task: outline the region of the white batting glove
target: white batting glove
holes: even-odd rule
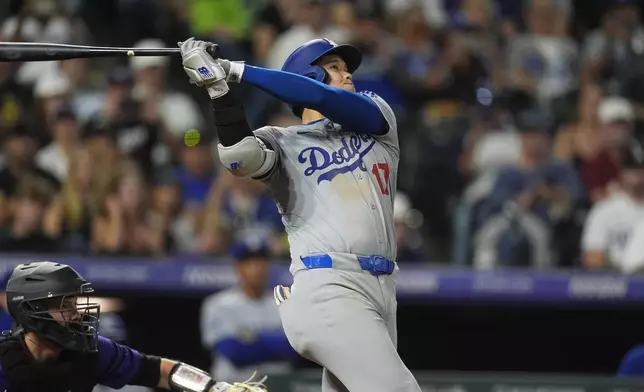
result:
[[[226,81],[226,72],[220,64],[208,54],[207,49],[212,43],[201,41],[197,41],[193,37],[184,42],[179,42],[178,45],[181,48],[182,62],[184,70],[190,79],[190,82],[199,86],[205,86],[209,94],[211,99],[216,99],[228,93],[229,88]]]
[[[224,382],[217,382],[212,388],[212,392],[268,392],[264,384],[263,384],[267,378],[266,376],[256,381],[253,381],[257,373],[253,371],[253,375],[247,380],[243,382],[236,382],[232,385]]]

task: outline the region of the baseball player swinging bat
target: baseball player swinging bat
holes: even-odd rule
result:
[[[275,287],[275,295],[284,329],[290,343],[298,353],[324,367],[322,391],[379,392],[420,392],[420,387],[397,353],[395,277],[397,272],[393,209],[400,152],[395,115],[387,102],[372,92],[356,92],[351,76],[361,63],[361,53],[350,45],[338,45],[327,39],[312,40],[295,50],[287,59],[281,70],[271,70],[210,56],[205,49],[212,44],[192,39],[179,43],[184,69],[193,84],[204,87],[210,96],[219,140],[218,150],[221,163],[234,175],[248,177],[264,182],[273,195],[286,227],[291,247],[293,287]],[[252,131],[247,122],[243,107],[230,92],[230,84],[245,83],[257,87],[290,105],[294,113],[301,118],[303,124],[286,128],[268,126]]]

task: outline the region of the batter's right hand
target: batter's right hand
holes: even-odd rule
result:
[[[228,93],[229,89],[226,80],[226,72],[223,68],[208,52],[208,48],[214,44],[204,41],[199,41],[191,38],[186,41],[177,43],[181,50],[183,69],[190,78],[190,82],[199,86],[205,86],[211,98],[216,99]]]
[[[286,286],[279,285],[274,287],[274,298],[278,306],[290,297],[291,291],[290,287]]]

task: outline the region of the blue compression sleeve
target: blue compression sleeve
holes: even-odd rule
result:
[[[248,343],[235,338],[227,338],[220,341],[215,345],[215,349],[223,356],[230,360],[234,365],[239,367],[248,366],[263,362],[286,360],[293,358],[297,355],[291,347],[283,333],[279,332],[263,332],[258,335],[255,341]]]
[[[625,377],[644,377],[644,345],[638,345],[632,349],[626,354],[621,363],[618,370],[618,376]]]
[[[242,80],[265,91],[292,106],[314,109],[332,121],[341,125],[349,131],[381,135],[388,133],[388,125],[378,106],[368,96],[341,89],[335,88],[306,77],[291,73],[246,65],[243,75]]]

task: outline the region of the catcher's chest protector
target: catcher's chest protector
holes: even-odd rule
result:
[[[64,353],[55,361],[35,362],[19,337],[8,337],[0,341],[0,364],[9,387],[7,392],[91,392],[97,383],[99,368],[99,355],[95,353],[80,354],[74,353]]]

